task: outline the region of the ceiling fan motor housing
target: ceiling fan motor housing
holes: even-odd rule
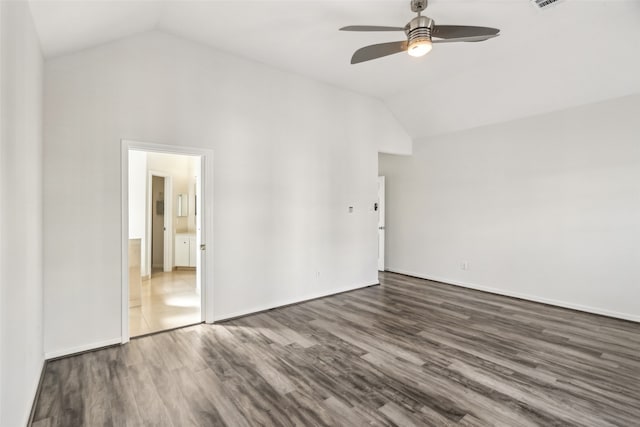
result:
[[[434,21],[430,18],[425,16],[420,16],[413,18],[405,28],[405,32],[408,38],[408,41],[410,45],[416,42],[421,41],[431,41],[432,34],[432,30],[434,25]]]

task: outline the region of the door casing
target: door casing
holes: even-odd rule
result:
[[[385,271],[385,199],[385,176],[379,176],[378,179],[378,271]]]
[[[213,150],[200,148],[159,144],[128,140],[121,140],[121,283],[121,343],[126,343],[130,340],[129,331],[129,284],[128,249],[129,231],[128,178],[129,150],[136,150],[160,153],[196,156],[200,156],[200,175],[197,187],[197,207],[198,217],[197,247],[201,249],[197,251],[198,288],[201,292],[201,309],[202,321],[212,324],[214,319],[213,302],[214,284],[213,267]],[[165,256],[165,262],[169,258],[172,263],[172,257]],[[165,255],[168,249],[165,244]],[[172,241],[169,246],[172,251]],[[169,196],[165,193],[165,199]]]

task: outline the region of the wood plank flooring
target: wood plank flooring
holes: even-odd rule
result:
[[[640,324],[576,312],[389,273],[380,274],[381,285],[250,316],[217,325],[199,325],[133,340],[129,344],[50,362],[46,368],[42,389],[35,411],[33,426],[303,426],[415,425],[428,426],[640,426]]]

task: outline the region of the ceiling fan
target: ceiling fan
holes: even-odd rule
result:
[[[340,28],[341,31],[404,31],[408,40],[370,45],[357,50],[351,58],[351,65],[405,51],[411,56],[418,57],[426,55],[432,48],[432,43],[469,42],[483,41],[499,35],[499,29],[487,27],[448,25],[436,25],[433,19],[421,15],[428,5],[428,0],[411,0],[411,10],[418,15],[403,27],[371,26],[363,26],[359,25]]]

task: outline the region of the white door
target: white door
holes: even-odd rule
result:
[[[385,271],[385,176],[378,176],[378,202],[377,206],[378,210],[378,271]]]

